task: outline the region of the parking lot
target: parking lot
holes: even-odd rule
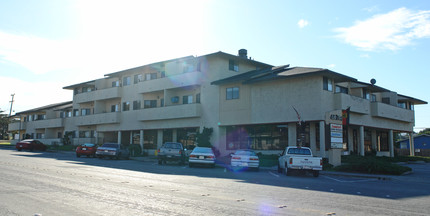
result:
[[[311,175],[298,175],[286,176],[271,169],[262,169],[258,172],[237,170],[234,172],[220,165],[214,168],[202,167],[190,167],[173,163],[158,165],[156,160],[144,158],[137,160],[118,160],[78,157],[72,152],[18,152],[12,149],[0,149],[1,186],[0,192],[3,202],[0,206],[0,214],[14,213],[20,215],[29,215],[37,212],[49,215],[65,215],[101,215],[111,214],[124,215],[140,215],[144,214],[169,215],[213,214],[230,215],[322,215],[335,211],[338,215],[356,214],[399,215],[423,215],[430,211],[428,206],[430,187],[428,175],[430,167],[428,164],[417,164],[411,165],[416,173],[406,176],[397,176],[384,180],[376,178],[323,174],[316,178]],[[20,199],[27,200],[28,205],[21,209]]]

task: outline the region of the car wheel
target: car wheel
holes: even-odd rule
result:
[[[22,149],[17,149],[18,151],[22,151]]]
[[[119,153],[116,157],[115,159],[118,160],[121,158],[121,153]]]
[[[99,159],[103,159],[103,156],[98,156]]]
[[[291,171],[288,167],[286,163],[284,171],[286,176],[290,176],[291,175]]]
[[[277,171],[278,173],[282,173],[282,169],[279,164],[278,162],[278,167]]]
[[[318,170],[314,170],[313,173],[313,177],[318,177],[319,175],[319,171]]]
[[[76,154],[77,157],[79,158],[81,155],[80,154]]]

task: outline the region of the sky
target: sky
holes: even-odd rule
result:
[[[376,80],[376,85],[407,96],[430,102],[429,86],[430,58],[430,1],[425,0],[405,1],[392,0],[328,1],[251,0],[175,1],[158,0],[154,1],[127,0],[0,0],[0,109],[9,115],[11,95],[15,94],[12,114],[50,104],[72,100],[73,92],[62,87],[101,78],[107,74],[147,64],[190,55],[198,56],[221,51],[236,55],[239,49],[247,49],[249,57],[268,64],[326,68],[355,78],[363,82],[369,82],[372,78]],[[430,127],[430,105],[415,105],[415,132]]]

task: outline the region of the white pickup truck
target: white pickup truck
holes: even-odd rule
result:
[[[319,176],[319,171],[322,170],[322,166],[323,162],[321,157],[314,157],[310,148],[304,147],[293,147],[291,146],[286,148],[280,156],[278,160],[278,172],[282,174],[283,170],[286,175],[290,175],[292,170],[299,170],[311,172],[315,178]]]

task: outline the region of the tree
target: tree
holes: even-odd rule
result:
[[[423,130],[418,133],[418,135],[424,135],[422,134],[430,135],[430,128],[427,128]]]
[[[5,114],[1,114],[5,111],[0,110],[0,139],[7,139],[8,135],[8,129],[9,119],[7,115]]]
[[[208,128],[204,127],[202,132],[198,132],[196,136],[196,141],[198,146],[201,147],[212,147],[212,144],[210,142],[210,138],[213,132],[213,130],[212,128]]]

